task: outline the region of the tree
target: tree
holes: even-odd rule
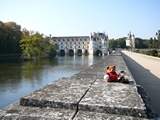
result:
[[[149,43],[149,48],[153,48],[157,49],[158,47],[158,40],[154,37],[155,38],[150,38]]]
[[[109,42],[109,48],[115,49],[116,47],[117,49],[117,41],[114,39],[110,39]]]
[[[125,43],[126,37],[122,37],[124,38],[112,39],[110,39],[109,42],[109,48],[115,49],[116,48],[126,48],[126,41]]]
[[[49,39],[45,39],[47,38],[51,38],[51,34],[50,37],[43,38],[45,37],[42,36],[44,35],[37,32],[32,31],[28,31],[28,30],[24,28],[21,32],[21,26],[16,24],[15,22],[8,22],[4,23],[0,21],[0,55],[13,54],[18,54],[19,57],[22,54],[27,58],[31,59],[36,58],[51,56],[55,56],[56,50],[54,49],[56,49],[55,45],[51,43]]]
[[[43,57],[53,56],[54,53],[55,55],[54,51],[55,53],[55,49],[54,45],[51,44],[47,38],[43,38],[43,35],[37,32],[36,33],[30,32],[29,31],[29,35],[27,31],[26,30],[23,34],[23,38],[20,43],[21,44],[21,48],[23,52],[23,56],[28,59],[35,59]]]
[[[57,43],[56,45],[51,39],[52,38],[50,34],[49,37],[47,35],[44,39],[45,43],[44,47],[45,45],[45,53],[50,57],[55,57],[57,53],[56,54],[56,49],[58,49]]]
[[[135,47],[141,49],[145,48],[149,48],[149,40],[144,39],[140,38],[135,38]]]
[[[16,24],[15,22],[8,22],[4,23],[0,21],[0,54],[20,54],[21,52],[20,45],[19,47],[19,42],[21,38],[21,26]]]
[[[126,37],[122,37],[124,38],[118,38],[117,41],[117,47],[120,48],[126,48]]]
[[[23,52],[23,55],[28,58],[31,59],[35,58],[39,58],[42,54],[42,50],[43,51],[41,47],[41,43],[43,39],[42,35],[38,33],[34,33],[36,34],[32,34],[28,36],[27,34],[27,36],[23,36],[23,37],[20,43],[21,44],[21,48]]]

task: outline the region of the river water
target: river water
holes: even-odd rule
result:
[[[0,108],[6,107],[8,105],[20,99],[21,97],[26,95],[36,90],[41,88],[50,83],[54,82],[54,81],[59,79],[62,77],[69,77],[79,72],[89,66],[95,63],[99,60],[101,59],[101,57],[85,56],[76,56],[72,57],[66,56],[64,57],[58,57],[53,59],[47,60],[43,60],[36,62],[37,61],[17,62],[10,62],[0,63]]]

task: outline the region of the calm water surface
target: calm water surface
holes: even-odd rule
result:
[[[87,56],[76,56],[72,57],[59,57],[55,59],[47,60],[43,60],[36,62],[35,61],[19,62],[0,63],[0,108],[2,108],[18,100],[23,96],[28,94],[33,91],[43,87],[48,84],[53,82],[58,79],[62,77],[67,77],[72,76],[72,75],[77,73],[88,66],[91,65],[101,59],[101,57],[97,57]]]

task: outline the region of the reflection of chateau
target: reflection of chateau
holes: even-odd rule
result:
[[[92,33],[91,36],[79,36],[63,37],[53,37],[52,40],[53,40],[56,45],[57,43],[58,48],[57,53],[61,55],[65,55],[65,54],[69,55],[73,55],[75,54],[79,55],[86,54],[90,54],[103,55],[107,54],[108,46],[108,36],[104,33]]]
[[[130,32],[129,32],[128,36],[126,40],[126,46],[130,47],[131,48],[135,48],[135,35]]]

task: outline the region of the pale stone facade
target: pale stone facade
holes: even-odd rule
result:
[[[126,40],[126,46],[130,47],[132,49],[136,48],[135,47],[135,35],[130,32],[129,32],[128,36]]]
[[[103,55],[107,54],[108,48],[108,36],[104,33],[91,33],[91,35],[89,36],[77,36],[61,37],[53,37],[52,39],[54,43],[58,45],[57,53],[63,55],[67,54],[68,55],[73,55],[77,54],[78,55],[89,54],[93,55],[91,54]]]

